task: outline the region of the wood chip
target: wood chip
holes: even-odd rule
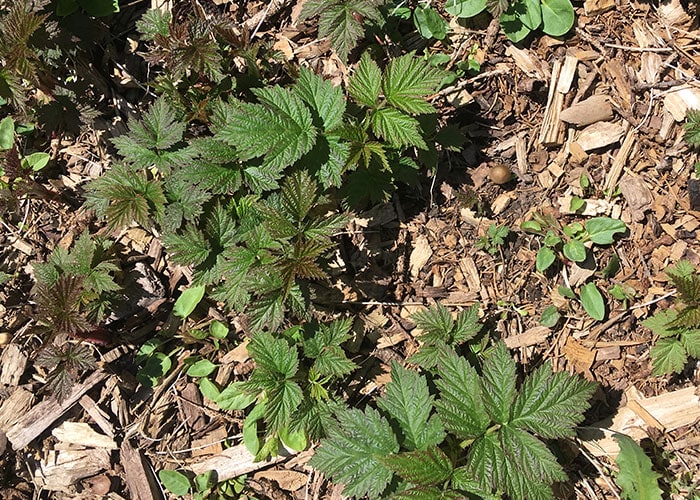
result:
[[[24,373],[26,367],[28,356],[24,354],[17,344],[10,344],[2,349],[2,356],[0,356],[0,385],[11,386],[18,386],[20,378]]]
[[[413,250],[410,255],[409,264],[410,274],[414,279],[418,277],[420,271],[428,261],[432,255],[433,251],[426,236],[421,235],[416,238],[415,244]]]
[[[692,386],[677,391],[666,393],[650,398],[646,398],[633,387],[626,391],[628,401],[636,401],[636,405],[626,405],[618,409],[614,416],[598,422],[586,429],[581,429],[582,442],[586,449],[595,456],[604,456],[615,457],[619,452],[619,447],[616,440],[612,437],[612,433],[624,433],[638,441],[648,436],[644,428],[650,425],[654,427],[660,426],[667,431],[672,431],[684,426],[694,425],[700,418],[700,400],[696,392],[696,387]],[[643,408],[644,417],[638,413],[640,407]]]
[[[508,337],[504,340],[507,347],[511,349],[521,348],[536,345],[543,345],[551,334],[551,329],[543,326],[535,326],[520,334]]]
[[[136,449],[130,444],[127,438],[122,443],[120,451],[120,462],[124,469],[124,479],[132,500],[153,500],[161,498],[161,492],[159,484],[152,472],[152,468],[147,465],[140,451]]]
[[[684,120],[688,109],[700,109],[700,89],[689,85],[680,85],[670,89],[665,93],[663,101],[665,109],[670,112],[676,122],[680,122]]]
[[[111,466],[110,454],[108,450],[100,448],[77,450],[50,450],[40,464],[35,479],[39,484],[43,484],[43,489],[54,491],[61,491],[68,492],[68,488],[75,483],[84,478],[96,475]]]
[[[262,478],[275,482],[281,490],[292,492],[296,491],[305,486],[309,479],[308,474],[290,470],[266,470],[258,472],[253,475],[253,479],[258,481]]]
[[[615,8],[615,0],[584,0],[584,12],[586,16],[596,16],[603,13]]]
[[[296,454],[292,450],[280,449],[280,455],[268,459],[264,461],[255,462],[254,457],[247,449],[244,445],[238,445],[224,450],[221,454],[208,458],[204,460],[191,463],[188,467],[194,474],[200,474],[212,470],[216,472],[219,481],[224,481],[267,467],[272,464],[285,460],[290,456]]]
[[[652,208],[653,196],[651,191],[640,176],[633,174],[626,174],[620,183],[620,189],[623,196],[628,205],[632,218],[636,222],[640,222],[644,220],[644,212]]]
[[[597,122],[587,127],[580,132],[576,140],[578,144],[584,151],[588,152],[606,147],[616,143],[625,135],[625,129],[622,125],[608,122]]]
[[[560,119],[565,122],[581,127],[586,126],[599,121],[610,121],[613,117],[613,113],[609,98],[604,95],[596,95],[579,102],[561,112]]]
[[[92,429],[88,423],[82,422],[73,422],[67,421],[51,431],[52,435],[61,442],[64,443],[86,447],[113,449],[117,449],[116,442],[108,436],[99,433]]]

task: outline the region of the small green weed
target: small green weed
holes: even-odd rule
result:
[[[504,244],[510,233],[510,229],[506,225],[500,226],[493,224],[489,224],[486,235],[479,237],[475,245],[479,249],[487,251],[490,255],[496,255]]]
[[[659,311],[651,317],[641,323],[659,337],[651,349],[653,367],[652,374],[659,375],[681,372],[690,357],[700,360],[700,276],[690,261],[682,260],[673,267],[669,267],[666,271],[667,276],[676,287],[677,293],[677,299],[673,307]]]
[[[477,15],[484,11],[488,11],[493,17],[498,18],[503,31],[510,40],[517,43],[523,40],[533,32],[539,29],[546,34],[552,36],[563,36],[572,28],[575,18],[574,10],[570,0],[517,0],[513,2],[505,2],[501,0],[447,0],[445,8],[451,14],[460,18],[469,18]]]

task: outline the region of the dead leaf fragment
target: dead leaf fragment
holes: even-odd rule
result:
[[[422,268],[428,261],[432,255],[433,251],[426,236],[417,236],[415,243],[414,248],[410,255],[409,262],[410,273],[413,278],[417,278],[419,273]]]
[[[607,121],[613,119],[613,111],[608,97],[604,95],[596,95],[579,102],[562,111],[560,115],[561,120],[580,127],[586,126],[601,121]]]
[[[629,207],[632,217],[635,222],[641,222],[644,218],[644,212],[650,209],[653,201],[653,195],[640,176],[636,175],[626,174],[619,184],[619,188]]]

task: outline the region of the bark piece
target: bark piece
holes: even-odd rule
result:
[[[620,183],[620,190],[628,205],[634,222],[641,222],[645,217],[644,212],[652,207],[653,197],[651,190],[646,185],[640,176],[627,174],[625,175]]]
[[[679,122],[684,120],[688,109],[700,109],[700,89],[689,85],[680,85],[670,89],[665,93],[663,101],[665,109],[671,113],[675,121]]]
[[[152,500],[160,497],[160,489],[156,480],[151,471],[151,468],[146,466],[145,459],[137,449],[133,448],[131,444],[125,439],[122,444],[120,451],[120,461],[125,473],[125,480],[132,500]]]
[[[579,127],[583,127],[599,121],[608,121],[612,119],[613,115],[612,108],[608,97],[603,95],[596,95],[579,102],[561,112],[560,117],[562,121],[575,125]]]
[[[637,134],[634,129],[630,129],[627,133],[623,142],[618,152],[613,161],[611,168],[606,177],[605,185],[604,189],[608,191],[608,198],[611,198],[614,191],[614,188],[617,184],[623,169],[632,151],[634,145],[636,144]]]
[[[28,411],[31,406],[34,396],[30,391],[17,387],[8,398],[3,401],[0,407],[0,429],[5,431],[23,415]]]

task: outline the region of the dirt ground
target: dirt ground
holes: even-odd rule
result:
[[[465,76],[432,98],[444,121],[458,124],[468,140],[461,152],[446,152],[436,171],[425,174],[419,189],[400,189],[390,202],[354,216],[341,240],[332,282],[315,284],[319,312],[327,318],[353,313],[355,338],[348,348],[361,368],[350,386],[351,397],[366,398],[381,393],[390,360],[404,360],[418,348],[411,314],[437,301],[455,311],[477,303],[492,335],[504,339],[523,366],[550,359],[556,369],[577,373],[600,384],[580,437],[569,452],[572,483],[561,488],[561,498],[618,498],[610,473],[617,444],[597,428],[624,432],[649,445],[684,499],[688,486],[700,482],[698,370],[694,364],[676,376],[652,376],[649,352],[654,336],[640,321],[672,302],[672,288],[663,270],[684,258],[700,267],[700,195],[694,172],[698,154],[683,141],[685,110],[700,106],[700,38],[693,12],[679,3],[589,0],[576,4],[577,25],[563,40],[542,36],[523,46],[515,46],[491,24],[452,24],[451,46],[414,37],[415,48],[450,54],[452,66],[470,54],[480,65],[480,72]],[[84,184],[109,167],[115,153],[108,139],[124,130],[124,118],[138,111],[139,81],[123,68],[135,56],[124,49],[102,60],[114,77],[105,82],[113,115],[101,115],[79,135],[53,139],[53,156],[64,166],[61,174],[42,182],[61,197],[48,200],[26,197],[0,228],[2,258],[17,275],[0,289],[0,451],[0,495],[3,499],[48,498],[159,498],[153,470],[178,467],[201,472],[215,467],[221,479],[246,475],[247,498],[341,498],[340,489],[306,466],[312,450],[256,464],[239,445],[243,414],[222,412],[203,400],[196,385],[178,369],[200,344],[187,345],[178,355],[175,369],[153,391],[140,388],[135,379],[134,356],[145,339],[172,326],[171,305],[189,271],[170,264],[156,235],[137,227],[112,235],[123,249],[123,267],[146,283],[147,307],[124,315],[111,328],[115,336],[108,345],[97,345],[101,363],[60,405],[42,390],[42,372],[32,364],[32,351],[40,345],[32,334],[30,262],[43,261],[56,245],[67,247],[88,227],[97,227],[92,213],[80,207]],[[566,223],[602,214],[624,220],[629,231],[613,245],[594,249],[598,267],[569,262],[555,271],[537,272],[534,261],[542,239],[519,229],[538,209]],[[298,21],[298,3],[273,1],[258,35],[276,45],[290,61],[310,66],[338,83],[352,70],[330,54],[327,43],[316,41],[313,21]],[[606,320],[594,321],[577,302],[559,294],[560,285],[574,288],[592,277],[602,291],[619,284],[627,292],[626,304],[606,293]],[[244,349],[199,353],[222,365],[216,380],[222,384],[253,369]],[[221,0],[206,8],[255,25],[268,2],[249,2],[244,8]],[[476,246],[492,224],[511,229],[504,244],[491,253]],[[563,116],[574,122],[592,113],[603,113],[592,125],[562,122],[560,113],[582,101],[584,107]],[[495,184],[488,173],[502,163],[513,171],[512,181]],[[554,304],[563,316],[554,327],[541,326],[542,312]],[[224,319],[245,332],[245,318],[227,317],[212,303],[208,317]],[[620,271],[604,280],[600,270],[616,256]],[[570,211],[572,196],[587,201],[583,214]]]

